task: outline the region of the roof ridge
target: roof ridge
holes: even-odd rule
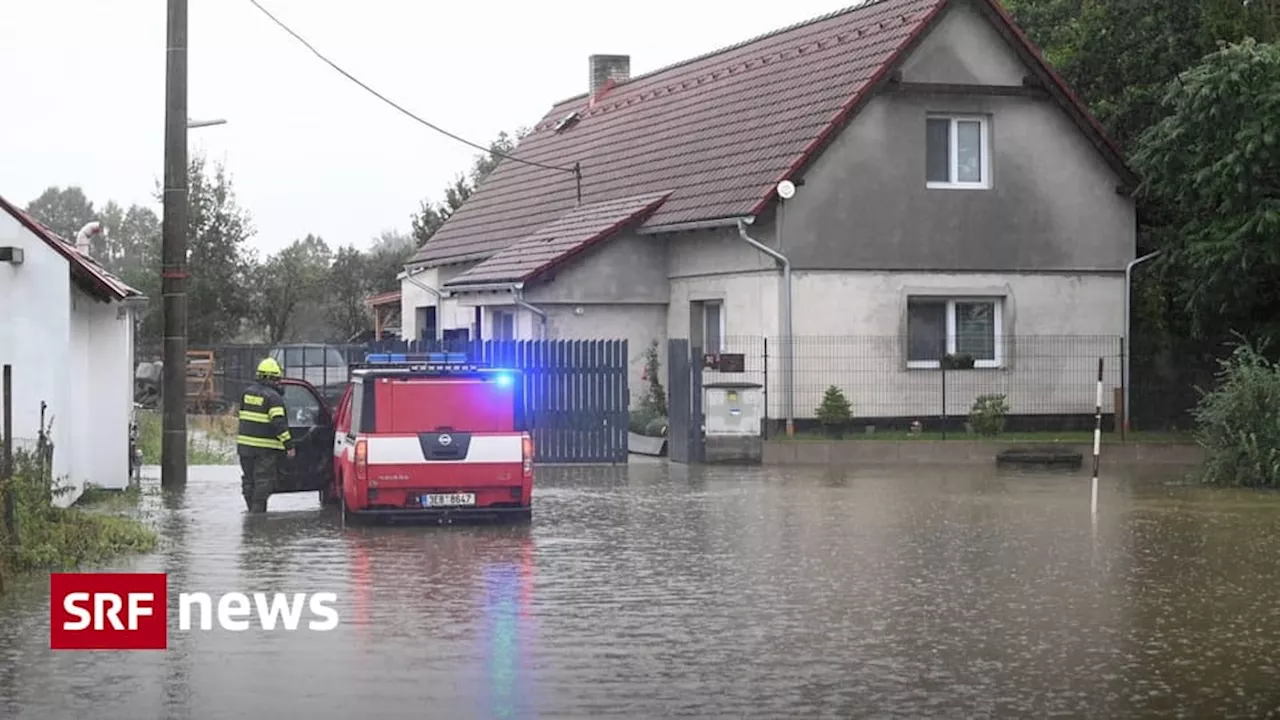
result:
[[[627,106],[701,86],[707,83],[761,68],[775,62],[790,60],[804,55],[821,52],[850,41],[857,40],[878,30],[884,30],[887,23],[897,19],[904,25],[912,20],[905,13],[885,20],[871,21],[850,29],[837,29],[830,34],[798,45],[792,45],[741,60],[733,64],[715,68],[689,79],[664,85],[636,94],[624,95],[608,103],[602,103],[579,112],[582,117],[592,117],[607,113]],[[872,0],[877,3],[884,0]]]
[[[885,2],[887,0],[863,0],[836,10],[763,33],[747,39],[640,74],[629,78],[624,82],[619,82],[612,88],[615,91],[637,81],[647,79],[660,74],[759,42],[772,37]],[[585,91],[555,102],[553,108],[574,101],[587,99],[592,93]]]

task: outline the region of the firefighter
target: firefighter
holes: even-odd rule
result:
[[[257,381],[246,389],[239,406],[238,452],[243,473],[242,490],[247,508],[254,513],[266,513],[268,499],[274,488],[283,457],[295,458],[294,441],[290,432],[280,384],[283,374],[277,361],[268,357],[260,362],[257,369]]]

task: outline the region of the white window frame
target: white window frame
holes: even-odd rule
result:
[[[714,354],[718,355],[723,352],[725,341],[725,308],[723,300],[719,299],[700,300],[702,329],[702,338],[704,345],[702,350],[704,354]],[[714,349],[705,346],[708,340],[707,323],[707,309],[710,305],[718,308],[718,331],[717,336],[720,345]]]
[[[927,189],[954,189],[985,190],[991,188],[990,139],[988,118],[980,115],[959,115],[934,113],[927,115],[927,120],[945,119],[949,121],[948,157],[948,173],[951,180],[945,182],[939,181],[926,181]],[[958,177],[958,126],[959,122],[978,122],[980,127],[980,151],[981,179],[977,182],[961,182],[954,179]],[[925,137],[927,157],[928,133]]]
[[[909,299],[934,300],[945,300],[946,304],[946,354],[956,354],[956,302],[988,302],[994,304],[993,319],[993,337],[994,360],[975,359],[974,369],[996,369],[1004,367],[1003,346],[1003,308],[1006,298],[998,296],[969,296],[945,297],[922,295],[915,295]],[[910,360],[908,353],[907,368],[912,369],[939,369],[941,365],[940,361],[928,360]],[[903,349],[905,354],[910,352],[909,345]],[[910,317],[908,310],[908,338]]]

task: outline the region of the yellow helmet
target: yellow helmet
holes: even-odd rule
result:
[[[257,374],[262,377],[277,378],[281,378],[283,374],[281,367],[275,359],[269,357],[262,360],[257,367]]]

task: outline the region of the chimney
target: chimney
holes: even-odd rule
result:
[[[624,82],[630,79],[630,57],[626,55],[590,55],[589,60],[590,71],[589,84],[589,94],[592,98],[603,88],[609,80],[613,80],[615,84]]]

